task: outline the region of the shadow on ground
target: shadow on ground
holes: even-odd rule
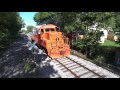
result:
[[[0,56],[0,78],[50,78],[52,74],[53,76],[58,72],[54,70],[52,65],[48,64],[50,63],[50,59],[48,58],[46,54],[32,54],[32,52],[27,49],[26,45],[28,41],[27,36],[26,36],[22,34],[21,34],[19,38],[12,44],[10,46],[3,54],[4,55]]]

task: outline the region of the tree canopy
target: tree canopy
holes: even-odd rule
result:
[[[32,29],[35,27],[31,25],[29,25],[28,24],[26,33],[32,32]]]
[[[39,12],[35,14],[34,19],[36,23],[37,21],[37,24],[41,24],[40,23],[49,19],[50,19],[54,22],[51,23],[61,23],[59,24],[63,27],[62,30],[63,28],[65,32],[74,31],[80,29],[87,29],[88,26],[91,26],[95,24],[96,23],[98,23],[99,28],[100,27],[104,27],[104,28],[108,27],[112,27],[114,29],[116,25],[115,12]]]
[[[15,38],[18,34],[18,33],[21,28],[23,20],[22,19],[19,15],[19,13],[15,12],[0,12],[0,49],[6,47],[4,46],[10,42],[8,41],[12,41],[9,39]]]

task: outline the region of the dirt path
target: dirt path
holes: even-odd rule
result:
[[[57,72],[53,70],[53,66],[50,66],[48,63],[50,62],[46,62],[47,65],[42,66],[42,68],[40,64],[48,57],[44,54],[34,55],[29,51],[28,51],[27,47],[24,46],[27,44],[28,40],[27,36],[26,36],[22,34],[20,34],[19,38],[12,44],[10,46],[4,53],[1,57],[0,55],[0,78],[49,78],[51,74],[56,73],[57,73]],[[45,73],[41,72],[44,71],[47,70],[47,75],[45,75],[46,71]],[[34,60],[39,66],[37,67],[35,63],[34,64]],[[41,69],[39,68],[41,67]]]

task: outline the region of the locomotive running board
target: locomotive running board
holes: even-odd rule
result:
[[[28,50],[32,50],[36,43],[38,42],[34,41],[33,43],[31,43],[31,45],[29,45],[29,47]],[[29,44],[30,44],[30,43]]]

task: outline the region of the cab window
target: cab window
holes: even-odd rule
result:
[[[41,33],[45,32],[43,31],[45,30],[41,29]]]
[[[49,32],[49,29],[44,30],[47,32]]]
[[[56,30],[52,29],[51,29],[52,32]]]

